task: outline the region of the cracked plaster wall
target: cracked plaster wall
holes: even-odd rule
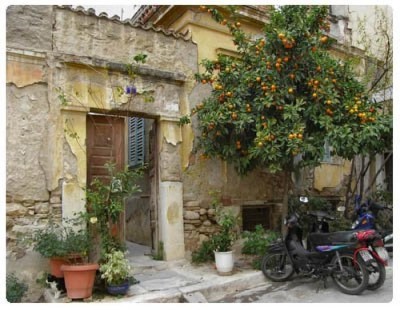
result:
[[[18,275],[31,284],[27,300],[36,301],[40,296],[41,290],[34,283],[43,271],[49,271],[45,261],[29,247],[18,242],[31,235],[34,230],[46,224],[50,217],[58,219],[84,207],[82,187],[86,184],[86,115],[90,108],[105,108],[160,119],[161,129],[158,133],[164,143],[157,152],[158,160],[166,166],[159,180],[162,189],[159,199],[162,230],[170,236],[162,236],[167,259],[180,258],[184,253],[182,202],[182,133],[177,123],[181,114],[189,109],[188,97],[194,84],[192,76],[197,70],[197,48],[193,43],[155,32],[120,24],[107,19],[90,16],[51,6],[8,6],[7,11],[7,214],[7,272],[16,271]],[[155,103],[145,102],[142,97],[130,98],[115,94],[115,85],[125,86],[129,81],[123,69],[131,57],[140,52],[148,54],[148,63],[140,68],[135,84],[139,90],[146,90],[150,86]],[[68,99],[68,106],[61,107],[58,90],[60,86]],[[19,263],[29,261],[23,273],[19,271]],[[175,236],[180,235],[178,244]]]

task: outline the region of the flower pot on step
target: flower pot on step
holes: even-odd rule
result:
[[[130,287],[130,285],[129,280],[126,280],[126,281],[118,285],[115,285],[107,284],[107,290],[109,294],[114,295],[125,295],[129,289]]]
[[[55,277],[58,278],[63,278],[64,276],[63,272],[61,270],[61,266],[64,265],[68,264],[67,260],[65,258],[61,257],[52,257],[49,259],[50,269],[50,274]]]
[[[228,275],[232,272],[234,264],[233,251],[225,252],[219,252],[215,251],[214,250],[216,267],[219,274],[224,275]]]
[[[93,289],[96,271],[100,266],[96,263],[92,264],[72,265],[62,265],[61,270],[63,271],[64,275],[65,284],[67,292],[67,296],[72,299],[85,299],[91,297]]]

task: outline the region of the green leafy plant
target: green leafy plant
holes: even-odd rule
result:
[[[196,264],[208,262],[214,260],[214,255],[213,250],[214,252],[214,246],[211,239],[210,239],[203,241],[198,249],[192,252],[192,262]]]
[[[106,253],[104,258],[105,262],[101,264],[100,269],[101,274],[101,278],[105,280],[108,284],[114,285],[118,285],[123,283],[128,280],[131,269],[130,263],[125,257],[124,252],[118,250]]]
[[[218,252],[227,252],[232,250],[232,246],[237,237],[236,229],[238,221],[238,217],[234,215],[231,211],[222,210],[222,208],[217,208],[217,222],[220,228],[219,232],[215,234],[211,237],[211,243],[214,250]]]
[[[39,253],[44,257],[48,258],[55,257],[61,257],[65,256],[67,252],[64,241],[65,239],[65,231],[61,226],[56,224],[51,220],[48,225],[44,229],[39,229],[34,233],[33,237],[34,245],[33,249]]]
[[[66,253],[66,257],[69,262],[74,264],[83,262],[89,259],[89,254],[92,247],[93,243],[90,233],[86,227],[78,227],[80,228],[74,227],[66,227],[65,230],[66,231],[65,238],[63,242]]]
[[[110,228],[110,224],[117,222],[121,213],[124,209],[124,202],[126,198],[141,190],[136,181],[142,176],[145,166],[131,169],[126,166],[124,170],[116,172],[115,163],[108,163],[104,165],[108,172],[108,181],[102,181],[96,178],[92,182],[86,190],[86,207],[87,211],[84,215],[92,233],[100,235],[103,254],[112,252],[115,249],[122,249],[121,243]]]
[[[252,264],[255,269],[260,269],[260,265],[261,261],[260,261],[266,250],[269,244],[278,238],[278,234],[276,232],[272,231],[265,230],[261,225],[255,225],[255,231],[245,231],[242,235],[245,239],[242,251],[243,254],[254,255],[255,257],[253,260]]]
[[[7,275],[6,280],[6,298],[8,302],[13,303],[19,303],[28,289],[28,285],[19,280],[17,276],[13,273]]]

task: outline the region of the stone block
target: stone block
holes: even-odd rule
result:
[[[212,225],[210,221],[208,220],[207,220],[203,222],[203,225],[206,226],[211,226]]]
[[[186,231],[190,231],[195,229],[195,226],[191,224],[184,224],[184,230]]]
[[[197,220],[185,220],[184,223],[187,224],[192,224],[196,226],[200,226],[202,223],[203,222],[199,219]]]
[[[216,210],[213,208],[209,208],[207,212],[208,216],[212,216],[211,217],[215,216]]]
[[[48,203],[39,203],[35,205],[35,213],[40,214],[48,214],[50,209]]]
[[[198,220],[200,217],[199,213],[192,211],[185,211],[184,214],[184,219],[187,220]]]
[[[201,208],[199,211],[200,216],[201,215],[203,215],[207,214],[207,210],[205,208]]]
[[[6,207],[6,214],[7,216],[16,217],[24,215],[27,213],[27,208],[25,208],[22,204],[16,203],[8,203]]]
[[[183,295],[182,297],[184,302],[187,303],[206,303],[208,302],[204,295],[200,292],[198,291],[196,292],[184,294]]]
[[[196,200],[194,201],[188,201],[184,203],[184,206],[187,207],[200,207],[201,203],[201,201],[200,200]]]

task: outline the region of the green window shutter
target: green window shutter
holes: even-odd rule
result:
[[[325,140],[324,147],[324,153],[323,157],[322,162],[328,163],[332,163],[331,150],[331,148],[328,140]]]
[[[145,143],[145,125],[144,118],[132,117],[128,119],[128,129],[129,133],[128,138],[128,163],[129,167],[135,167],[144,164],[145,156],[145,149],[144,151]]]

